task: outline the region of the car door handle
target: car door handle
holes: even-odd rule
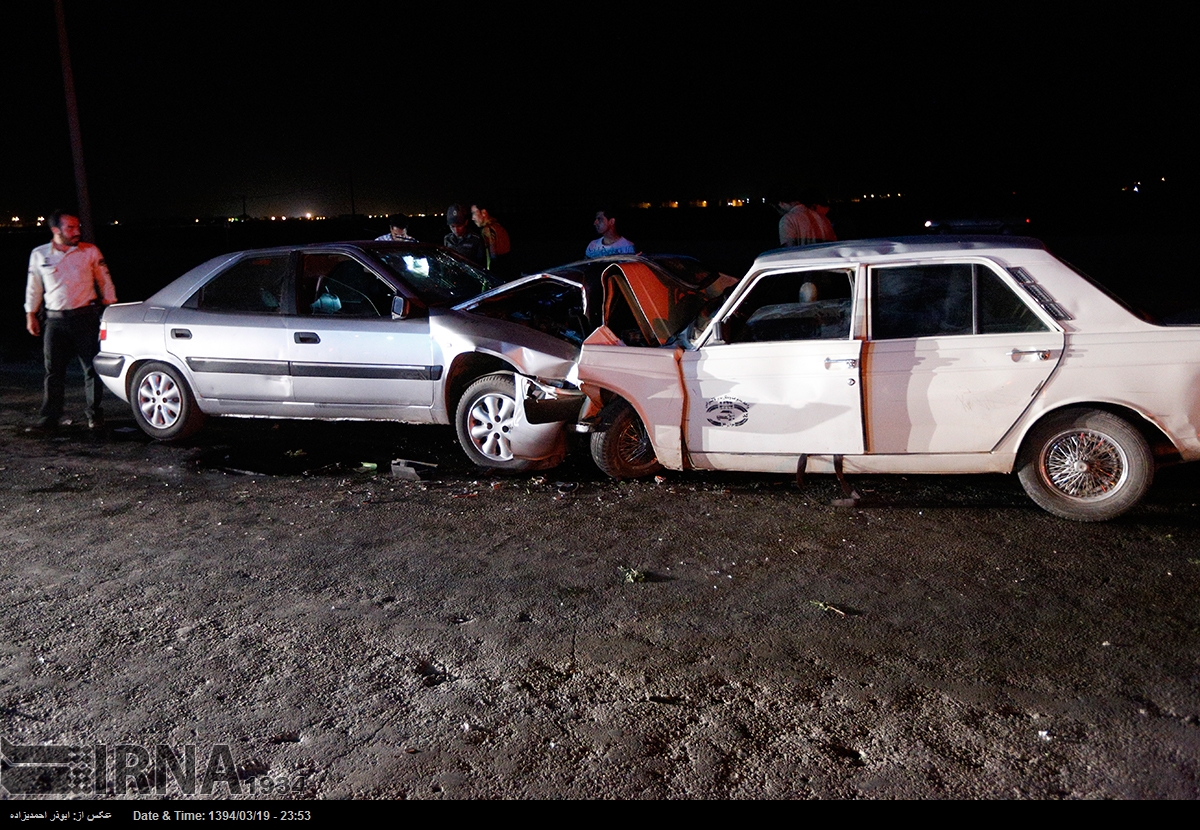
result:
[[[299,344],[315,344],[320,343],[320,339],[317,333],[313,332],[294,332],[294,341]]]
[[[847,364],[847,368],[853,369],[858,367],[858,360],[855,358],[842,358],[836,359],[827,357],[824,362],[825,369],[830,369],[832,365],[842,363]]]
[[[1050,359],[1050,350],[1041,349],[1029,350],[1024,350],[1012,349],[1007,355],[1016,360],[1025,355],[1031,355],[1041,362]]]
[[[172,339],[191,339],[192,337],[190,330],[181,328],[174,328],[170,331]]]

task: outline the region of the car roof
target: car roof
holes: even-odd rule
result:
[[[1151,328],[1152,324],[1127,307],[1090,279],[1052,255],[1043,243],[1035,238],[1005,235],[927,235],[843,241],[796,248],[786,248],[765,252],[758,257],[750,270],[755,271],[802,266],[808,264],[836,268],[858,263],[874,264],[885,263],[891,258],[899,260],[923,257],[944,258],[979,256],[997,260],[1004,267],[1029,267],[1037,284],[1070,318],[1059,323],[1068,331],[1143,331]]]
[[[892,255],[903,256],[944,253],[982,253],[986,251],[1021,250],[1045,250],[1044,243],[1031,237],[983,235],[950,236],[913,236],[841,241],[801,247],[781,248],[763,253],[755,261],[756,268],[801,260],[854,260]]]
[[[217,270],[240,259],[287,254],[297,251],[319,251],[339,252],[356,251],[360,253],[370,254],[372,250],[409,250],[414,251],[435,250],[447,251],[435,243],[363,240],[308,243],[245,249],[219,255],[192,268],[147,298],[146,304],[174,306],[182,303]]]

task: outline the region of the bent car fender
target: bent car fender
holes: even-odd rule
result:
[[[673,347],[633,347],[624,345],[606,326],[601,326],[585,341],[581,349],[578,370],[580,386],[590,397],[602,389],[619,395],[631,404],[642,420],[659,462],[669,469],[684,469],[684,451],[682,437],[684,394],[679,375],[677,349]]]

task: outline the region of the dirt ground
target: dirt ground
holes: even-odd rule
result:
[[[1200,522],[1200,467],[1162,470],[1145,505],[1104,526],[1064,522],[1033,507],[1012,477],[861,477],[864,505],[839,509],[836,481],[812,476],[803,490],[777,476],[666,474],[658,481],[618,484],[602,478],[581,448],[557,471],[516,478],[484,477],[464,460],[448,427],[214,420],[187,446],[151,444],[110,397],[108,434],[95,438],[82,429],[81,395],[71,379],[72,424],[49,440],[26,433],[41,400],[37,365],[0,364],[0,541],[4,611],[0,631],[0,733],[12,744],[196,746],[202,760],[214,745],[228,746],[239,770],[242,795],[269,779],[296,798],[1195,798],[1200,795]],[[409,483],[389,475],[395,457],[439,463],[429,480]]]

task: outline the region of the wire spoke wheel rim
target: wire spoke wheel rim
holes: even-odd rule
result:
[[[620,457],[635,465],[640,465],[654,459],[655,454],[646,431],[637,420],[630,420],[626,424],[617,438],[617,446]]]
[[[1047,443],[1042,456],[1041,472],[1048,485],[1065,497],[1081,501],[1096,501],[1106,499],[1119,490],[1129,474],[1129,463],[1123,448],[1111,437],[1100,431],[1087,429],[1074,429],[1057,435]]]

